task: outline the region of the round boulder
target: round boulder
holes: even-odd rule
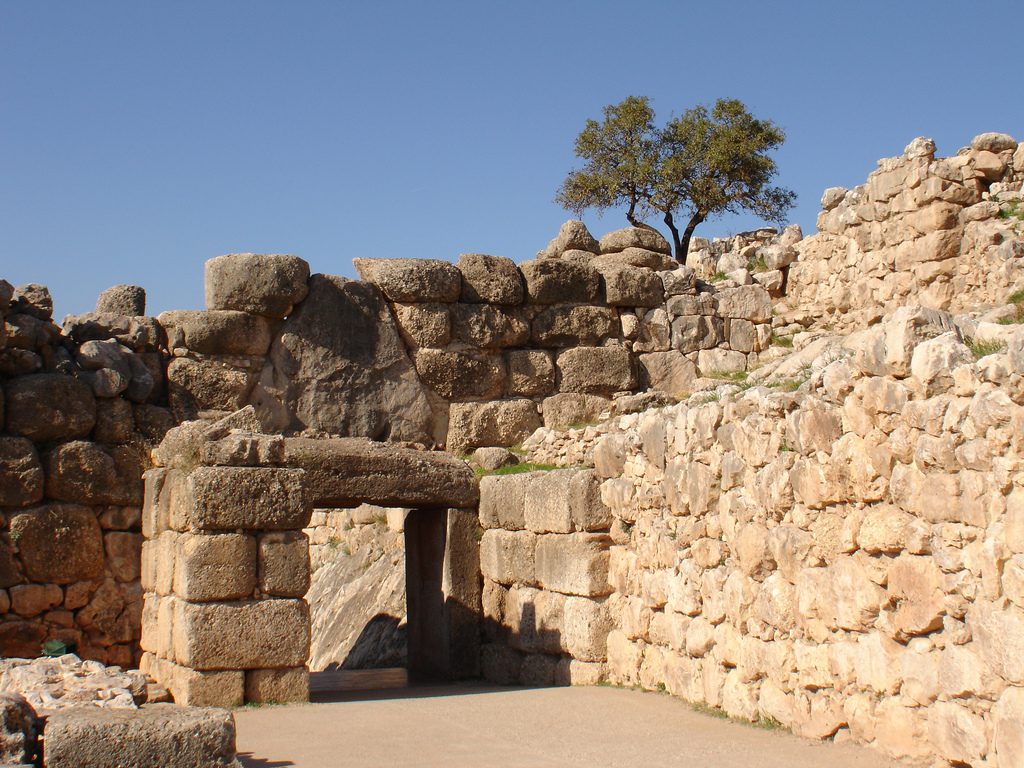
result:
[[[80,505],[50,503],[27,509],[12,516],[10,524],[11,536],[17,543],[27,576],[32,581],[47,584],[67,584],[97,577],[103,574],[104,551],[101,530],[95,515],[91,509]]]
[[[59,441],[85,437],[94,427],[96,415],[96,402],[91,388],[83,382],[70,376],[59,374],[31,374],[8,380],[5,390],[6,431],[11,434],[25,437],[35,442]]]
[[[205,265],[205,289],[206,305],[209,310],[237,310],[270,317],[283,318],[290,314],[293,306],[306,297],[310,272],[309,263],[293,255],[271,255],[244,253],[225,255],[208,260]]]
[[[146,298],[146,293],[143,287],[123,284],[109,288],[101,293],[98,298],[95,313],[107,313],[124,316],[145,316]]]

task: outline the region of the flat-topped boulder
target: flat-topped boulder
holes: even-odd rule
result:
[[[270,317],[283,318],[306,296],[310,269],[308,263],[300,258],[290,255],[241,253],[221,256],[208,260],[205,265],[205,293],[207,308],[211,310],[237,310]]]
[[[353,263],[361,279],[376,286],[388,300],[403,302],[453,302],[458,300],[462,289],[462,275],[454,265],[444,260],[405,258],[354,258]]]
[[[630,227],[606,233],[600,240],[600,254],[606,254],[620,252],[632,247],[660,253],[671,254],[671,247],[667,240],[659,233],[652,229]]]
[[[305,438],[285,438],[285,464],[306,469],[306,492],[313,506],[356,506],[362,502],[388,507],[419,507],[430,506],[465,508],[476,506],[479,498],[479,490],[472,470],[462,461],[446,453],[399,448],[359,438],[337,438],[321,440]]]

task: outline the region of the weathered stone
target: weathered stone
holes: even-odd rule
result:
[[[272,669],[256,669],[245,671],[245,698],[247,702],[274,704],[280,704],[292,702],[305,702],[309,700],[309,669],[304,666]]]
[[[93,437],[98,443],[113,444],[122,444],[128,442],[135,433],[135,424],[132,403],[122,398],[99,399],[97,405],[96,424],[94,428]]]
[[[604,281],[606,302],[613,306],[644,307],[655,307],[661,304],[664,298],[664,284],[657,273],[647,268],[624,265],[600,267],[600,271]]]
[[[974,601],[967,610],[966,622],[974,641],[972,646],[993,671],[1010,684],[1019,686],[1024,685],[1024,612],[1012,605],[1000,610],[996,605],[980,599]]]
[[[615,333],[619,324],[615,310],[609,308],[592,306],[568,306],[560,305],[546,308],[538,313],[534,318],[531,325],[533,343],[541,347],[561,347],[594,346]]]
[[[355,258],[353,263],[362,280],[376,286],[388,300],[400,302],[453,302],[458,300],[461,290],[461,274],[454,264],[441,260],[401,258],[394,259],[378,258]]]
[[[480,447],[473,451],[472,460],[480,469],[487,471],[493,471],[505,467],[514,466],[519,464],[519,459],[516,454],[502,447]]]
[[[570,534],[549,534],[538,537],[536,547],[536,578],[540,587],[565,594],[585,596],[598,596],[608,594],[613,590],[608,581],[608,551],[612,541],[607,535],[591,533],[574,533]]]
[[[94,513],[90,508],[71,504],[46,504],[21,511],[10,518],[11,537],[17,542],[27,577],[33,581],[54,584],[67,584],[102,575],[104,550],[101,531]]]
[[[661,352],[652,352],[638,356],[640,381],[641,387],[666,392],[676,398],[686,397],[694,390],[698,374],[696,365],[677,350]]]
[[[343,435],[432,443],[434,422],[429,402],[405,349],[391,315],[378,292],[366,284],[337,277],[315,275],[310,278],[308,296],[287,319],[271,347],[267,363],[250,398],[266,428],[275,431],[307,427]]]
[[[768,292],[762,287],[757,285],[723,289],[715,294],[716,305],[720,317],[742,319],[757,323],[763,323],[771,321],[771,301]]]
[[[569,504],[573,525],[576,530],[590,532],[608,530],[611,525],[613,517],[611,510],[605,505],[601,497],[600,482],[595,470],[583,470],[574,473],[571,478],[568,491],[569,495]]]
[[[519,267],[524,279],[527,302],[537,304],[554,304],[564,302],[590,302],[596,298],[600,284],[600,274],[594,269],[585,265],[559,259],[538,259],[522,262]]]
[[[42,499],[44,480],[43,469],[34,446],[29,439],[17,437],[0,437],[0,506],[19,507],[37,503]]]
[[[533,586],[537,584],[535,569],[535,550],[538,539],[537,535],[529,531],[509,531],[501,529],[484,530],[480,546],[480,555],[481,571],[484,577],[499,584]]]
[[[49,320],[52,316],[53,304],[48,288],[40,284],[31,283],[15,287],[11,307],[14,312],[21,312],[43,320]]]
[[[59,441],[86,437],[95,425],[96,401],[88,385],[72,377],[59,374],[33,374],[10,379],[4,383],[5,405],[5,429],[8,433],[25,437],[35,442]]]
[[[444,348],[451,339],[451,316],[447,306],[437,303],[395,303],[393,307],[399,330],[404,341],[413,349],[421,347]]]
[[[525,526],[524,506],[526,490],[534,473],[521,473],[503,476],[486,476],[480,479],[480,493],[479,516],[481,524],[484,528],[504,528],[508,530],[523,530]]]
[[[3,651],[4,656],[10,658],[33,658],[38,655],[42,644],[49,633],[47,627],[39,623],[19,621],[5,621],[0,626],[0,647]]]
[[[456,401],[490,399],[500,396],[505,390],[506,374],[503,359],[498,355],[468,350],[460,351],[450,351],[431,349],[420,349],[414,356],[416,370],[421,381],[446,400]]]
[[[511,259],[480,254],[462,254],[456,265],[462,277],[460,300],[467,303],[482,303],[516,305],[522,303],[524,295],[523,278],[515,264]]]
[[[928,395],[939,394],[953,387],[953,370],[958,366],[974,362],[974,356],[970,349],[961,341],[959,332],[948,332],[918,344],[914,349],[910,365],[910,374],[924,386]]]
[[[63,600],[63,592],[58,585],[21,584],[10,588],[10,608],[17,615],[26,618],[32,618],[60,605]]]
[[[667,240],[659,233],[652,229],[630,227],[606,233],[601,239],[599,245],[601,254],[620,252],[628,248],[634,247],[665,254],[671,254],[671,247]]]
[[[531,328],[521,310],[501,308],[490,304],[460,304],[453,305],[451,310],[452,334],[455,341],[486,349],[490,349],[522,345],[530,339]]]
[[[552,394],[555,388],[555,368],[551,353],[543,350],[509,350],[505,355],[508,372],[508,391],[510,395],[529,397]]]
[[[1006,690],[992,711],[993,733],[993,746],[996,756],[996,764],[999,768],[1024,764],[1024,688],[1014,687]]]
[[[167,334],[169,350],[182,347],[201,354],[244,355],[261,355],[266,353],[277,327],[277,322],[269,318],[244,312],[228,310],[193,311],[177,310],[160,313],[156,320]]]
[[[191,768],[202,765],[218,768],[237,768],[234,715],[222,709],[186,707],[172,704],[149,704],[137,710],[121,710],[86,707],[63,709],[49,716],[46,724],[45,761],[48,768],[140,768],[158,765],[168,768]]]
[[[286,317],[295,305],[305,297],[310,270],[307,262],[295,256],[242,253],[225,255],[208,260],[205,265],[205,294],[207,310],[235,310],[276,318]]]
[[[298,666],[304,664],[308,656],[310,644],[310,624],[308,607],[304,600],[268,599],[253,602],[192,604],[178,600],[174,607],[174,654],[179,663],[196,670],[245,669]],[[224,643],[225,637],[231,637],[231,643]]]
[[[253,390],[258,376],[258,368],[235,366],[231,358],[221,360],[211,359],[198,360],[185,357],[177,357],[170,362],[167,369],[169,403],[174,411],[182,418],[196,418],[202,411],[234,411],[244,406]]]
[[[683,354],[714,348],[724,343],[725,339],[725,324],[722,318],[697,315],[675,317],[672,323],[672,348]]]
[[[449,451],[463,452],[470,448],[492,446],[510,446],[523,441],[541,425],[535,402],[525,399],[496,400],[488,403],[453,403],[450,409],[449,427],[446,446]]]
[[[885,325],[885,363],[892,374],[901,377],[910,375],[913,352],[920,343],[952,331],[959,337],[959,332],[952,319],[947,313],[921,307],[900,307]]]
[[[907,527],[914,518],[891,505],[877,505],[869,508],[861,522],[857,536],[857,542],[860,548],[872,554],[881,553],[895,554],[904,549]]]
[[[35,711],[22,694],[10,691],[0,692],[0,761],[5,765],[32,765],[38,747],[37,741],[42,728]]]
[[[176,537],[176,551],[173,589],[176,596],[194,602],[203,602],[251,597],[256,581],[256,540],[251,536],[233,533],[211,535],[201,534],[184,534]]]
[[[146,293],[143,287],[123,284],[111,287],[102,292],[98,298],[95,311],[96,315],[107,313],[125,316],[145,316],[146,298]]]
[[[241,706],[244,700],[244,683],[245,673],[240,670],[201,671],[179,665],[162,658],[154,658],[147,654],[151,665],[148,670],[155,679],[169,690],[178,704],[191,707],[210,706],[229,708]]]
[[[894,618],[894,627],[903,636],[923,635],[942,627],[942,614],[945,609],[941,585],[941,574],[937,565],[930,558],[905,554],[896,559],[888,573],[888,593],[891,600],[898,605]]]
[[[170,512],[170,525],[174,530],[296,529],[305,527],[309,523],[312,507],[304,487],[305,472],[301,469],[258,467],[199,467],[187,475],[177,474],[173,488]]]
[[[599,253],[599,243],[591,234],[584,223],[578,220],[569,220],[561,226],[558,236],[551,241],[545,250],[538,253],[538,258],[556,258],[562,255],[566,250],[581,250],[593,253]]]
[[[140,563],[143,538],[141,534],[123,531],[112,531],[104,534],[104,544],[107,566],[116,579],[122,582],[131,582],[140,577]]]
[[[629,351],[621,347],[581,347],[573,349],[567,349],[557,354],[556,363],[559,375],[559,389],[564,392],[587,393],[607,393],[632,389],[636,386],[637,378],[635,362]]]
[[[303,531],[265,532],[258,537],[258,585],[262,593],[278,597],[303,598],[308,591],[311,577],[308,536]]]
[[[142,459],[134,448],[120,446],[102,447],[95,443],[83,441],[72,441],[58,446],[43,456],[46,472],[46,493],[48,497],[60,501],[107,505],[121,505],[142,504],[141,474],[143,470]]]
[[[443,452],[421,451],[391,447],[363,439],[341,438],[322,440],[285,438],[285,463],[303,468],[306,474],[303,483],[309,502],[316,507],[353,507],[365,502],[387,507],[433,507],[468,508],[476,506],[479,499],[479,491],[473,472],[463,461]]]

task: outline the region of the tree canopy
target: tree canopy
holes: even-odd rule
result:
[[[669,121],[663,128],[656,127],[649,97],[630,96],[620,103],[603,108],[604,122],[589,120],[575,141],[575,154],[586,162],[581,169],[573,169],[560,187],[555,201],[578,215],[588,208],[600,211],[626,205],[626,219],[634,226],[651,228],[643,219],[659,214],[671,232],[676,260],[684,261],[694,229],[707,219],[744,210],[781,224],[796,199],[792,191],[769,185],[778,170],[769,153],[785,141],[784,130],[773,123],[756,119],[738,99],[719,99],[711,110],[702,104]],[[689,217],[681,235],[675,216]]]

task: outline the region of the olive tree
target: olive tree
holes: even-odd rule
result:
[[[649,98],[630,96],[619,104],[605,107],[603,123],[590,119],[575,141],[575,154],[585,161],[582,168],[572,170],[558,191],[555,201],[578,215],[588,208],[600,211],[626,205],[626,219],[634,226],[651,228],[643,219],[659,214],[671,232],[676,260],[684,262],[695,227],[708,219],[745,210],[781,224],[796,199],[792,191],[769,185],[778,170],[769,153],[785,141],[784,131],[770,121],[757,120],[738,99],[720,99],[711,110],[702,104],[669,121],[663,128],[656,127]],[[675,217],[687,220],[681,235]]]

